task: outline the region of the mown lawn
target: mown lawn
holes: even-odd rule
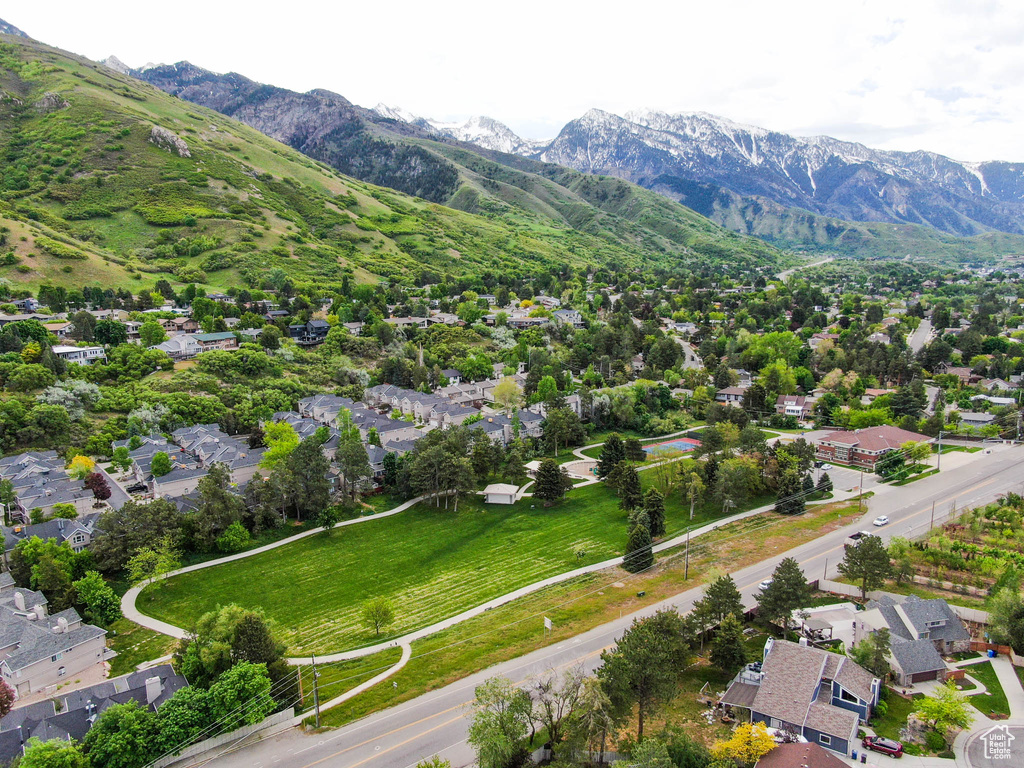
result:
[[[398,636],[540,579],[621,554],[626,538],[626,513],[618,509],[617,499],[600,484],[576,490],[561,504],[548,509],[528,498],[511,507],[485,506],[475,498],[462,501],[457,512],[422,504],[402,514],[335,530],[331,535],[317,535],[252,558],[176,577],[143,593],[137,605],[147,614],[186,627],[204,612],[231,602],[263,609],[282,626],[293,655],[355,647],[379,641],[360,624],[361,607],[371,598],[386,594],[394,603],[396,622],[378,640]],[[680,527],[678,505],[668,521],[670,531]]]
[[[900,731],[906,726],[908,718],[916,706],[916,702],[911,699],[906,699],[890,691],[885,699],[887,710],[885,716],[876,716],[870,721],[870,725],[877,735],[894,740],[900,740]]]
[[[982,663],[971,665],[964,670],[986,687],[987,693],[970,696],[967,700],[983,714],[1000,713],[1006,715],[1010,714],[1007,698],[990,660]]]
[[[335,530],[331,535],[317,535],[250,558],[179,576],[146,589],[136,604],[143,613],[187,628],[203,613],[229,603],[261,608],[282,627],[292,655],[323,653],[364,646],[404,634],[546,577],[621,555],[627,539],[627,514],[618,508],[618,499],[601,483],[571,491],[564,501],[547,509],[529,497],[512,506],[484,506],[476,496],[460,503],[458,512],[423,504],[401,514]],[[361,625],[361,609],[369,599],[384,594],[394,603],[396,621],[378,638]],[[677,493],[666,498],[667,537],[684,532],[690,513]],[[697,508],[693,524],[700,524],[722,514],[716,504]],[[640,473],[645,488],[656,481],[653,472]],[[755,498],[747,508],[766,502]]]
[[[115,677],[135,671],[138,664],[164,656],[172,651],[177,641],[172,638],[145,628],[123,617],[112,624],[108,632],[107,645],[119,654],[111,660],[110,676]]]

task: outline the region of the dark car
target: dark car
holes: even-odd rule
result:
[[[890,739],[874,736],[869,736],[864,738],[862,744],[864,748],[879,752],[898,758],[903,755],[903,745],[899,742]]]

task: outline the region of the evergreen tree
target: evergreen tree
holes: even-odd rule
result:
[[[887,579],[892,578],[893,572],[889,553],[878,536],[865,536],[856,544],[846,547],[843,559],[837,567],[843,575],[858,582],[861,590],[861,598],[866,599],[867,591],[883,587]]]
[[[643,503],[643,509],[650,521],[650,531],[652,538],[659,538],[665,534],[665,513],[664,496],[657,488],[651,487],[644,496]]]
[[[803,513],[805,509],[805,498],[799,474],[795,469],[786,469],[779,476],[777,500],[775,506],[775,511],[781,514],[795,515]]]
[[[638,439],[634,437],[630,437],[625,440],[623,444],[625,459],[630,462],[641,463],[645,461],[647,457],[642,445]]]
[[[822,473],[819,479],[816,490],[820,493],[826,494],[832,492],[833,488],[833,483],[828,473]]]
[[[596,469],[598,477],[605,478],[626,458],[625,453],[625,448],[621,439],[617,433],[612,433],[607,439],[603,445]]]
[[[632,520],[625,556],[623,560],[623,567],[627,570],[634,573],[642,571],[652,566],[654,562],[649,522],[642,511],[637,517]]]
[[[784,633],[792,612],[805,606],[810,599],[811,591],[805,576],[796,560],[788,556],[775,569],[770,583],[757,597],[759,616],[766,621],[780,626]]]
[[[543,501],[545,506],[562,499],[566,491],[572,484],[564,468],[559,465],[554,459],[544,459],[541,463],[536,476],[536,483],[533,496]]]
[[[748,655],[743,640],[743,627],[735,614],[729,613],[723,619],[712,641],[710,656],[711,663],[724,673],[731,675],[748,661]]]
[[[745,611],[739,591],[731,575],[727,574],[716,579],[707,586],[702,597],[695,606],[695,611],[700,605],[702,614],[707,616],[710,624],[721,623],[729,614],[742,617]]]
[[[643,493],[638,473],[633,465],[623,461],[623,467],[617,490],[620,500],[619,507],[630,512],[643,504]]]

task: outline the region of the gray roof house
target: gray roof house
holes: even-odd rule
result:
[[[106,630],[84,623],[73,608],[51,616],[47,612],[47,600],[41,593],[15,586],[12,579],[0,584],[0,676],[21,696],[45,689],[70,679],[96,664],[102,664],[115,654],[105,644]]]
[[[43,540],[54,539],[60,544],[66,542],[76,553],[86,549],[91,544],[95,529],[95,525],[100,516],[100,512],[91,512],[74,519],[55,518],[42,523],[30,525],[5,526],[1,528],[4,538],[4,557],[5,563],[10,552],[22,541],[36,536]]]
[[[7,763],[23,754],[24,743],[30,738],[72,740],[81,741],[99,716],[111,706],[135,701],[154,712],[177,691],[189,685],[183,676],[176,674],[169,663],[152,668],[132,673],[14,709],[0,721],[0,762]]]
[[[80,515],[93,511],[97,501],[92,492],[86,488],[83,481],[69,477],[65,469],[65,462],[53,451],[39,452],[31,451],[0,459],[0,477],[11,481],[16,496],[11,511],[12,516],[28,523],[31,509],[39,508],[46,516],[52,516],[55,504],[73,504]],[[112,494],[106,505],[118,508],[128,499],[108,477]],[[96,469],[102,474],[107,475],[102,469]]]
[[[851,756],[860,723],[867,721],[879,699],[882,681],[846,657],[816,648],[769,637],[766,643],[760,671],[751,665],[741,671],[722,698],[723,703],[749,709],[751,722],[762,722],[770,728],[789,731],[835,752]]]
[[[941,655],[967,651],[970,647],[970,632],[944,599],[924,599],[913,596],[902,597],[883,594],[879,599],[868,603],[866,611],[858,614],[857,633],[876,631],[885,628],[889,629],[891,654],[895,673],[900,685],[910,685],[919,682],[944,678],[946,667]]]

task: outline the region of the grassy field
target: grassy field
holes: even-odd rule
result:
[[[477,496],[461,502],[458,513],[424,504],[398,515],[337,530],[330,535],[314,536],[251,558],[180,576],[145,589],[136,605],[146,614],[185,627],[216,606],[234,602],[244,606],[261,607],[284,628],[292,655],[328,652],[367,645],[404,634],[546,577],[622,555],[627,533],[627,514],[618,508],[618,499],[601,483],[571,491],[563,502],[547,509],[528,497],[513,506],[484,506]],[[379,638],[361,626],[361,607],[378,594],[392,599],[397,621]],[[666,524],[669,536],[684,532],[690,513],[677,494],[666,499]],[[721,515],[721,509],[711,504],[696,509],[694,524],[700,524]],[[657,481],[653,472],[642,474],[645,486]],[[753,508],[771,500],[752,499],[745,508]]]
[[[988,693],[970,696],[968,700],[972,705],[985,715],[992,713],[1010,714],[1007,698],[990,660],[982,663],[973,665],[966,669],[967,673],[976,679],[986,687]]]
[[[577,634],[701,584],[710,574],[736,571],[755,562],[790,549],[849,522],[857,513],[857,504],[821,506],[798,518],[782,518],[771,512],[728,524],[701,538],[700,545],[691,549],[690,580],[685,579],[679,549],[658,556],[658,567],[644,574],[630,575],[618,569],[583,576],[543,589],[412,644],[413,655],[408,664],[391,679],[398,684],[397,690],[385,684],[373,688],[325,714],[324,725],[339,726],[450,683],[489,666],[568,639]],[[389,665],[383,654],[374,654],[372,668],[380,671]],[[553,620],[553,630],[546,634],[541,623],[545,615]]]
[[[111,625],[106,644],[118,654],[111,662],[110,676],[114,677],[135,671],[138,664],[166,655],[172,651],[177,640],[145,628],[123,618]]]

